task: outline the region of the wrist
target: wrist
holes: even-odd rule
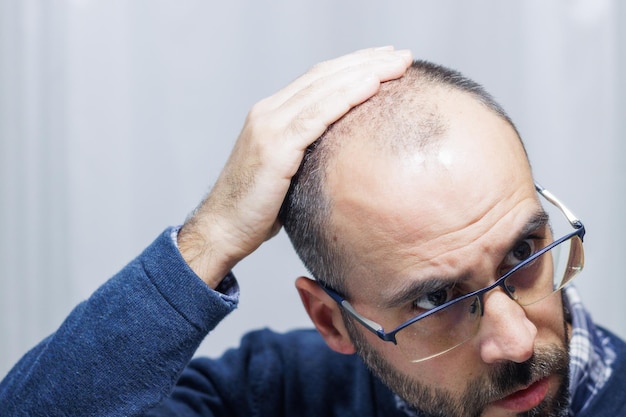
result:
[[[212,289],[216,289],[239,260],[228,256],[222,252],[223,248],[210,239],[211,233],[205,228],[199,226],[196,221],[192,220],[184,224],[179,230],[177,239],[178,247],[182,257],[195,274]]]

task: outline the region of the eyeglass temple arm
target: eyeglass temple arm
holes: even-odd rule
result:
[[[338,293],[320,281],[318,279],[318,283],[327,294],[336,302],[340,305],[356,320],[380,338],[386,341],[393,341],[395,344],[395,335],[391,335],[385,332],[381,325],[360,315],[347,300],[346,300]]]
[[[584,226],[583,225],[579,218],[562,203],[560,201],[556,196],[536,182],[535,183],[535,187],[538,192],[550,202],[561,210],[564,214],[572,226],[578,229]]]

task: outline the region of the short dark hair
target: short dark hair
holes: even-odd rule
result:
[[[326,176],[330,161],[346,138],[354,139],[357,135],[365,136],[383,151],[403,153],[409,149],[424,149],[435,145],[447,129],[431,94],[439,89],[460,91],[467,93],[507,122],[517,132],[513,123],[504,110],[482,86],[452,69],[423,60],[414,61],[403,77],[382,84],[379,92],[367,101],[357,106],[328,128],[306,151],[299,170],[292,180],[290,188],[281,208],[279,217],[298,255],[313,276],[346,296],[345,274],[350,263],[346,250],[333,236],[331,216],[332,202],[325,190]]]

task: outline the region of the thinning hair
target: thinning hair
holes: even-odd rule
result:
[[[306,151],[299,170],[292,180],[291,186],[280,210],[279,217],[298,255],[313,276],[347,297],[345,279],[350,260],[347,250],[339,240],[333,238],[332,211],[332,200],[326,191],[326,179],[332,159],[342,145],[350,141],[361,140],[375,146],[377,151],[399,155],[413,151],[427,151],[435,147],[447,129],[445,118],[438,109],[435,96],[438,91],[456,91],[468,94],[507,122],[516,130],[514,125],[503,109],[482,86],[454,70],[427,61],[419,60],[413,62],[403,77],[382,84],[378,93],[368,100],[354,108],[328,128]]]

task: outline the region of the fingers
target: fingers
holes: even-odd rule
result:
[[[287,141],[296,149],[303,150],[324,132],[326,128],[340,118],[353,107],[368,99],[378,91],[380,83],[402,76],[412,61],[412,54],[406,50],[397,51],[389,47],[384,47],[359,51],[315,66],[305,74],[274,95],[258,103],[250,114],[252,124],[262,121],[263,125],[274,133],[273,137]]]
[[[365,71],[369,70],[371,76],[380,75],[380,81],[386,81],[397,77],[401,75],[411,62],[412,58],[410,51],[406,50],[397,51],[391,46],[384,47],[364,49],[330,60],[317,64],[304,74],[270,98],[274,105],[273,107],[277,107],[283,104],[295,94],[320,80],[342,71],[360,67]],[[398,63],[402,69],[400,74],[396,74]],[[386,74],[389,70],[391,66],[392,74]]]
[[[345,68],[328,76],[316,79],[305,88],[297,92],[279,107],[281,115],[290,122],[285,131],[285,138],[295,142],[301,148],[305,148],[325,131],[327,127],[339,119],[352,108],[368,99],[378,91],[381,83],[390,79],[399,77],[405,72],[406,66],[403,60],[386,60],[381,63],[364,63],[354,66]]]

